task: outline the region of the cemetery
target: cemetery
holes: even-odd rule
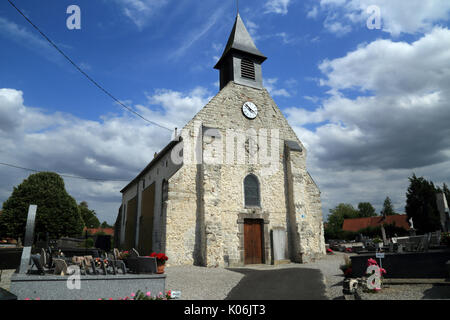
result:
[[[130,296],[130,293],[145,292],[144,299],[171,299],[170,295],[164,294],[166,277],[164,273],[164,267],[167,257],[163,254],[153,253],[149,256],[141,256],[134,248],[130,251],[121,252],[117,249],[110,250],[109,246],[103,244],[112,242],[97,239],[97,244],[95,249],[77,247],[79,240],[75,239],[64,238],[57,241],[43,241],[34,244],[34,228],[37,206],[30,205],[23,248],[7,246],[0,249],[0,269],[17,269],[11,277],[10,293],[2,289],[0,295],[2,299],[38,300],[95,300],[107,298],[120,299]]]
[[[386,238],[385,229],[381,228],[383,239],[370,239],[360,236],[360,243],[349,243],[334,244],[334,248],[343,251],[356,244],[359,249],[352,252],[357,253],[346,259],[345,263],[340,265],[345,277],[343,285],[344,296],[353,295],[360,297],[361,292],[377,292],[382,289],[383,279],[389,279],[391,283],[413,283],[417,284],[430,283],[446,285],[450,285],[450,235],[448,228],[448,207],[442,211],[442,229],[436,231],[417,236],[411,220],[410,236]]]

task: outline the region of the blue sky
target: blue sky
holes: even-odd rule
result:
[[[338,203],[370,201],[379,210],[386,196],[391,196],[398,211],[403,212],[408,177],[414,172],[438,183],[450,182],[450,140],[449,136],[450,40],[449,22],[450,2],[446,0],[421,1],[355,0],[240,0],[240,13],[259,50],[269,58],[263,65],[264,84],[308,150],[308,168],[321,189],[324,215]],[[113,0],[40,0],[14,0],[15,4],[85,71],[119,99],[146,117],[171,128],[182,126],[218,92],[218,71],[212,68],[222,53],[235,19],[236,1]],[[87,177],[111,179],[132,179],[168,141],[170,134],[143,121],[120,107],[79,73],[26,22],[5,0],[0,3],[0,161],[25,167]],[[120,202],[120,191],[125,182],[93,182],[66,178],[66,187],[78,202],[86,200],[102,221],[114,222]],[[30,173],[0,165],[0,203],[7,199],[15,187]],[[74,4],[81,8],[81,30],[70,30],[66,27],[67,7]],[[381,29],[369,29],[367,8],[372,5],[380,7]]]

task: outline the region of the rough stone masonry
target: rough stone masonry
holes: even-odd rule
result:
[[[220,92],[189,121],[176,139],[163,149],[139,175],[122,190],[123,201],[118,220],[121,232],[120,243],[122,248],[138,247],[147,250],[166,252],[170,265],[190,264],[215,267],[240,266],[251,263],[274,264],[274,247],[287,247],[285,260],[301,263],[308,262],[325,254],[325,246],[320,191],[306,169],[307,151],[268,92],[262,85],[261,63],[266,59],[255,46],[238,13],[237,18],[223,55],[216,67],[220,72]],[[271,230],[285,230],[286,245],[273,246]]]

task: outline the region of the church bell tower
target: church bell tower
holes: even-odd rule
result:
[[[238,12],[238,14],[226,46],[221,58],[217,63],[214,68],[220,70],[220,89],[224,88],[230,80],[238,84],[244,85],[259,89],[263,89],[261,64],[267,59],[256,47],[241,18]]]

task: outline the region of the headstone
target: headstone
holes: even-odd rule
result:
[[[436,195],[436,199],[438,210],[440,214],[441,229],[445,232],[450,232],[449,210],[449,207],[444,193],[440,193]]]
[[[413,219],[412,216],[409,220],[410,228],[413,229],[414,229]]]
[[[116,248],[114,248],[113,252],[114,256],[114,260],[118,260],[120,256],[120,253],[118,249]]]
[[[48,262],[47,259],[47,257],[45,249],[41,248],[40,259],[41,265],[44,267],[46,267]]]
[[[31,255],[32,265],[31,270],[30,268],[28,272],[31,273],[32,271],[33,266],[36,266],[38,273],[42,275],[45,274],[44,269],[41,263],[41,256],[39,255]]]
[[[383,245],[387,245],[388,243],[385,230],[384,225],[382,225],[381,228],[382,235],[383,241]]]
[[[30,205],[28,213],[24,243],[19,271],[19,273],[24,274],[27,272],[30,264],[31,254],[31,248],[33,244],[34,238],[34,230],[35,222],[37,207],[36,205]]]
[[[90,260],[92,271],[93,274],[96,275],[99,273],[96,268],[96,263],[93,258],[92,260]]]
[[[106,266],[103,259],[100,260],[101,268],[103,270],[103,274],[106,275],[107,275],[107,271]]]
[[[132,248],[130,251],[129,257],[131,258],[135,258],[139,257],[139,254],[136,249]]]
[[[62,259],[54,259],[55,267],[54,274],[57,275],[67,275],[67,266],[66,262]]]
[[[421,251],[428,252],[429,242],[431,238],[431,233],[428,233],[423,236],[422,237],[420,242],[417,248],[417,251],[423,252]]]

